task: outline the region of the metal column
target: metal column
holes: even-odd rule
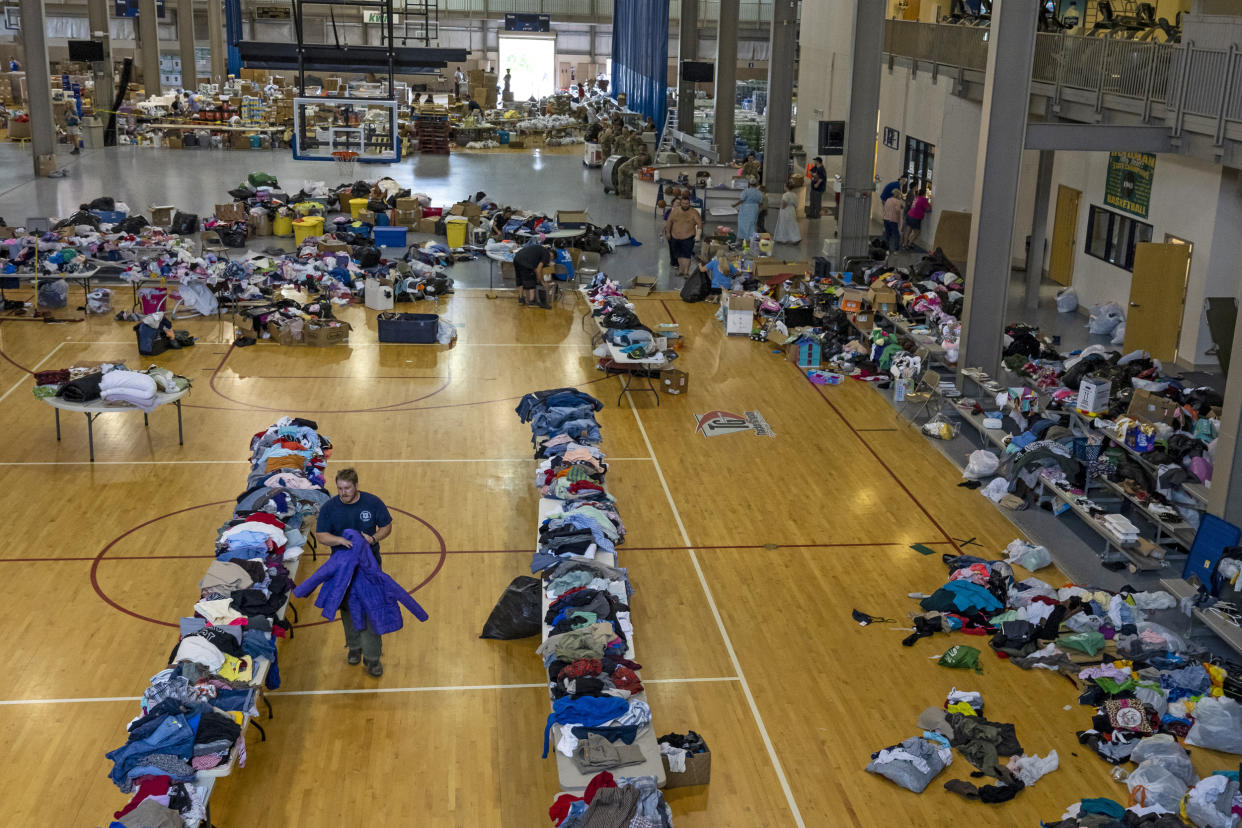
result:
[[[764,149],[763,190],[767,193],[783,193],[789,174],[793,88],[798,38],[798,0],[776,0],[773,4],[770,40],[768,79],[768,98]],[[879,56],[877,52],[876,75],[879,71]]]
[[[181,88],[189,90],[197,89],[197,81],[195,61],[194,15],[193,10],[194,0],[178,0],[177,11],[177,26],[181,67]]]
[[[1208,490],[1208,511],[1214,515],[1235,524],[1242,524],[1242,454],[1239,450],[1242,445],[1242,378],[1242,324],[1235,324],[1232,348],[1225,388],[1225,396],[1220,419],[1220,428],[1214,458],[1211,486]]]
[[[679,42],[677,72],[678,107],[677,112],[677,127],[679,131],[689,134],[694,134],[694,103],[695,95],[694,84],[683,79],[682,70],[684,62],[697,60],[698,52],[698,0],[680,0]]]
[[[1038,310],[1041,283],[1044,269],[1043,261],[1054,159],[1054,150],[1040,150],[1037,171],[1036,188],[1030,237],[1030,245],[1026,258],[1026,285],[1024,303],[1026,310],[1033,311]]]
[[[88,0],[87,7],[90,32],[90,39],[98,41],[102,44],[104,58],[102,62],[91,64],[95,86],[92,98],[94,114],[99,115],[111,109],[115,95],[114,91],[113,70],[109,23],[109,5],[107,0]]]
[[[717,31],[717,54],[715,70],[714,107],[714,140],[719,156],[719,163],[727,163],[732,160],[735,141],[736,74],[737,66],[739,0],[720,0]]]
[[[849,111],[846,127],[839,228],[842,258],[866,254],[869,245],[871,214],[871,200],[874,190],[876,138],[882,65],[882,55],[885,0],[858,0],[854,21]]]
[[[224,37],[224,30],[225,26],[223,0],[208,0],[208,22],[211,65],[211,83],[223,85],[227,78],[227,56]]]
[[[24,49],[31,138],[32,157],[36,177],[40,174],[39,165],[40,156],[55,155],[55,132],[53,124],[49,62],[45,33],[44,0],[20,0],[20,33]]]
[[[141,62],[143,89],[147,97],[158,96],[161,92],[157,11],[155,0],[140,0],[137,27],[140,42],[139,54]]]
[[[993,377],[999,377],[1014,224],[1027,119],[1039,0],[994,0],[974,189],[959,364],[960,368],[981,367]]]

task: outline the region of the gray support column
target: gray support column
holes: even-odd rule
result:
[[[197,87],[197,80],[195,66],[194,14],[193,12],[194,0],[179,0],[177,7],[177,24],[182,77],[182,88],[192,90]]]
[[[719,163],[728,163],[732,158],[734,142],[735,125],[736,84],[739,0],[720,0],[717,33],[717,54],[715,70],[714,112],[714,140],[719,156]]]
[[[763,177],[763,190],[770,194],[783,194],[788,175],[791,142],[791,126],[795,57],[798,38],[797,18],[798,0],[775,0],[773,4],[768,68],[768,97],[764,148]]]
[[[974,190],[959,362],[959,368],[980,367],[994,377],[999,377],[1016,205],[1018,196],[1022,151],[1024,146],[1039,0],[995,0],[993,7]]]
[[[162,90],[160,75],[158,29],[158,20],[155,0],[140,0],[139,5],[138,30],[140,37],[140,52],[144,93],[149,97],[161,95]]]
[[[679,0],[680,8],[679,40],[677,78],[678,101],[677,116],[677,129],[691,135],[694,131],[693,119],[694,115],[694,85],[682,79],[681,66],[683,62],[698,60],[698,0]]]
[[[871,214],[871,200],[875,185],[876,128],[879,107],[885,3],[881,0],[858,0],[854,21],[849,112],[846,124],[845,147],[839,221],[842,262],[846,257],[866,254],[869,245]]]
[[[223,0],[208,0],[208,16],[209,42],[211,62],[211,83],[222,85],[227,81],[227,54],[224,34],[225,24],[224,19]]]
[[[1054,159],[1054,151],[1042,149],[1039,153],[1029,252],[1026,259],[1026,287],[1024,300],[1025,310],[1032,311],[1038,310],[1041,283],[1044,270],[1044,252]]]
[[[24,49],[31,139],[32,156],[35,174],[39,175],[38,157],[55,154],[55,135],[52,112],[49,64],[45,32],[44,0],[20,0],[20,32]]]
[[[92,65],[94,79],[93,106],[95,113],[111,110],[115,98],[109,23],[109,5],[107,0],[88,0],[87,4],[90,39],[100,41],[103,47],[104,61]]]

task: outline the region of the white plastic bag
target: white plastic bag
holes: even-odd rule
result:
[[[982,494],[994,503],[998,503],[1008,492],[1009,481],[1002,477],[996,477],[985,486],[981,491]]]
[[[1155,806],[1171,813],[1178,813],[1182,799],[1188,791],[1188,786],[1156,757],[1141,764],[1125,781],[1130,792],[1132,802],[1145,807]]]
[[[1186,737],[1186,744],[1242,755],[1242,705],[1230,698],[1205,697],[1198,702],[1193,711],[1194,722]]]
[[[1158,762],[1188,785],[1194,785],[1199,778],[1194,769],[1187,751],[1177,743],[1170,734],[1158,734],[1140,740],[1131,753],[1129,760],[1138,764],[1142,764],[1151,760]]]
[[[956,430],[943,415],[937,415],[923,425],[921,430],[928,436],[943,440],[952,440],[956,435]]]
[[[1236,818],[1231,815],[1231,803],[1239,788],[1239,783],[1224,776],[1214,774],[1205,778],[1192,788],[1185,803],[1186,816],[1199,828],[1234,828],[1237,824]]]
[[[438,320],[437,337],[438,344],[449,345],[457,338],[457,330],[453,323],[441,318]]]
[[[1030,571],[1038,570],[1051,564],[1051,556],[1046,547],[1033,545],[1021,539],[1016,539],[1006,546],[1007,555],[1006,562],[1012,565],[1018,565]]]
[[[1097,335],[1110,335],[1124,320],[1124,315],[1121,306],[1117,303],[1111,301],[1094,306],[1089,317],[1088,328],[1090,334]]]
[[[1114,345],[1123,345],[1125,340],[1126,330],[1126,325],[1123,320],[1114,330],[1110,343]]]
[[[1075,311],[1078,306],[1078,299],[1076,291],[1073,287],[1069,287],[1058,293],[1056,297],[1057,310],[1062,313],[1067,313]]]
[[[1035,754],[1011,757],[1008,762],[1008,768],[1028,787],[1034,785],[1037,780],[1059,767],[1059,758],[1056,750],[1052,750],[1046,757],[1041,757]]]
[[[999,467],[1000,461],[996,454],[987,450],[976,450],[971,453],[964,471],[963,476],[969,479],[980,479],[994,475]]]

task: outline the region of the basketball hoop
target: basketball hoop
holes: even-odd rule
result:
[[[346,150],[338,150],[331,153],[335,162],[338,173],[350,182],[354,182],[359,153],[354,151]]]

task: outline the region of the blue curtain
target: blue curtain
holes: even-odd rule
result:
[[[659,131],[663,129],[667,109],[669,13],[669,0],[614,0],[611,88],[613,95],[623,92],[627,95],[627,108],[653,118]]]

